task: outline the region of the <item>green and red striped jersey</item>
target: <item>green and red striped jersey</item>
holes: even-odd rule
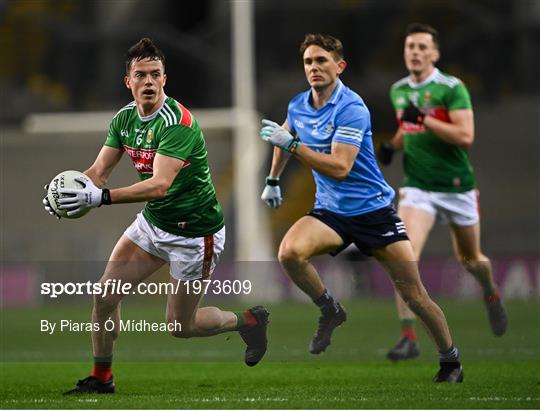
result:
[[[172,184],[164,198],[148,201],[142,214],[153,224],[159,228],[170,233],[187,237],[199,237],[215,233],[223,227],[224,221],[221,207],[217,199],[210,173],[205,142],[203,133],[197,121],[187,109],[171,97],[166,97],[161,108],[148,117],[140,117],[135,102],[130,103],[117,112],[111,123],[105,145],[124,151],[129,155],[142,181],[153,176],[153,164],[156,153],[183,160],[184,164]]]
[[[475,180],[472,166],[469,159],[468,151],[464,148],[444,141],[424,126],[411,123],[404,122],[400,125],[404,135],[404,186],[416,187],[424,190],[440,192],[464,192],[475,188]],[[390,98],[397,115],[398,121],[405,107],[411,102],[418,106],[424,113],[446,122],[450,122],[448,113],[453,110],[464,109],[472,109],[471,99],[463,82],[457,78],[441,72],[435,68],[432,74],[423,82],[415,84],[407,76],[393,84],[390,90]]]

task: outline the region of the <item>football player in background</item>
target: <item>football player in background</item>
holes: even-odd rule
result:
[[[168,294],[166,310],[167,324],[174,324],[172,336],[182,338],[209,336],[231,331],[238,331],[246,344],[245,363],[250,366],[257,364],[265,354],[267,345],[266,331],[269,314],[264,307],[258,306],[239,313],[223,311],[216,307],[199,307],[205,287],[188,287],[188,282],[209,279],[225,244],[225,230],[222,210],[216,196],[209,169],[204,137],[198,122],[188,110],[174,99],[165,95],[164,88],[166,81],[164,54],[147,38],[143,38],[129,49],[127,54],[125,84],[135,100],[121,109],[112,120],[105,143],[92,166],[84,172],[89,177],[78,180],[85,188],[59,190],[65,197],[58,201],[73,215],[84,209],[122,203],[146,202],[146,206],[117,242],[100,282],[104,284],[109,280],[120,280],[135,287],[165,264],[169,263],[170,281],[179,292]],[[119,331],[121,293],[95,296],[91,322],[98,325],[92,333],[94,367],[91,376],[79,381],[76,387],[64,394],[93,393],[111,393],[115,390],[112,371],[113,348]],[[108,178],[125,151],[129,155],[141,180],[131,186],[111,189],[104,188]],[[109,331],[104,325],[107,320],[113,320],[115,327]],[[56,214],[45,199],[45,208],[52,214]]]
[[[409,75],[392,85],[390,95],[399,123],[398,130],[392,140],[382,145],[378,153],[379,161],[385,165],[390,164],[395,150],[403,149],[405,178],[400,193],[398,213],[405,225],[414,250],[415,258],[418,262],[428,236],[436,221],[449,222],[454,253],[466,270],[474,276],[482,288],[491,328],[494,335],[499,336],[505,333],[507,326],[507,315],[493,278],[490,260],[482,253],[480,245],[480,225],[478,193],[468,151],[474,140],[474,121],[471,101],[467,89],[461,80],[438,70],[435,66],[440,56],[438,34],[434,28],[425,24],[414,23],[407,28],[404,46],[404,59]],[[392,360],[410,359],[419,355],[414,323],[415,315],[407,306],[396,288],[395,293],[398,314],[402,328],[402,335],[396,346],[388,352],[387,357]]]
[[[385,181],[377,165],[373,149],[370,114],[361,97],[342,83],[339,77],[346,68],[341,41],[331,36],[318,34],[308,34],[299,48],[305,73],[310,89],[297,95],[289,104],[287,118],[282,126],[270,120],[264,120],[260,136],[274,146],[271,170],[261,197],[269,207],[278,208],[282,201],[279,179],[289,159],[295,157],[312,169],[317,189],[314,207],[307,215],[299,219],[287,232],[280,245],[278,259],[289,276],[301,290],[307,294],[320,309],[319,326],[309,346],[310,353],[321,354],[330,344],[333,330],[346,320],[345,310],[327,290],[313,265],[309,261],[312,256],[328,253],[336,255],[353,242],[364,254],[372,255],[384,266],[401,296],[425,324],[440,354],[440,369],[433,381],[440,382],[461,382],[463,378],[458,349],[454,346],[443,312],[430,298],[421,282],[413,251],[404,226],[392,206],[394,191]]]

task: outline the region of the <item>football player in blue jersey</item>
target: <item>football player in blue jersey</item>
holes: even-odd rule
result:
[[[464,379],[458,351],[453,343],[444,314],[430,298],[421,281],[413,251],[403,223],[398,217],[392,204],[394,192],[384,179],[375,160],[369,111],[361,97],[342,83],[339,77],[346,68],[341,41],[331,36],[319,34],[307,34],[299,49],[310,89],[297,95],[289,104],[287,118],[282,126],[270,120],[264,120],[260,136],[274,146],[272,165],[261,199],[270,207],[277,208],[283,203],[278,180],[291,156],[295,157],[312,169],[317,189],[314,207],[307,215],[299,219],[287,232],[280,245],[278,258],[285,271],[298,287],[308,295],[321,310],[318,328],[310,344],[309,351],[314,354],[322,353],[330,345],[332,332],[346,320],[346,311],[329,293],[316,270],[309,260],[313,256],[328,253],[335,255],[353,243],[365,254],[372,255],[385,267],[402,298],[424,323],[439,350],[441,367],[434,380],[438,382],[460,382]]]

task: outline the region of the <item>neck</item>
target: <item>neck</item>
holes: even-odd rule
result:
[[[315,109],[318,109],[322,107],[327,103],[338,84],[337,80],[327,86],[320,88],[316,88],[312,87],[312,104]]]
[[[161,108],[163,104],[165,97],[166,96],[162,93],[160,97],[156,103],[150,106],[150,105],[137,104],[138,110],[141,117],[146,117],[151,115]]]
[[[433,72],[435,68],[436,67],[432,66],[425,70],[419,73],[411,72],[410,74],[412,82],[417,84],[420,83],[429,77]]]

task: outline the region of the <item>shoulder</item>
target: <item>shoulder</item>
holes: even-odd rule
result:
[[[165,127],[177,126],[178,125],[192,129],[193,129],[199,126],[195,118],[189,110],[187,109],[180,103],[173,98],[167,97],[163,106],[159,113],[159,114],[163,119],[165,123]]]
[[[391,91],[396,90],[408,85],[409,78],[406,76],[395,82],[390,86]]]
[[[135,101],[133,101],[123,107],[114,115],[113,120],[119,118],[117,117],[122,117],[129,116],[136,107],[136,105]]]
[[[309,98],[309,94],[312,90],[306,90],[306,91],[299,93],[291,99],[288,105],[289,110],[300,107],[304,106],[305,104],[306,99]]]
[[[339,106],[336,115],[337,118],[340,119],[351,117],[364,117],[369,114],[369,109],[360,95],[351,89],[346,86],[343,91],[343,95],[339,103]]]
[[[434,76],[433,81],[433,83],[437,84],[444,85],[450,88],[453,88],[460,85],[464,85],[464,84],[461,79],[458,78],[449,74],[440,71]]]

